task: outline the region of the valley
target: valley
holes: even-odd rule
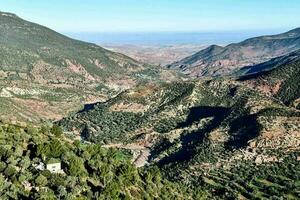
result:
[[[200,50],[206,48],[206,46],[204,45],[199,45],[187,44],[183,45],[179,44],[175,44],[173,45],[164,45],[160,46],[156,45],[122,45],[118,46],[112,45],[105,45],[104,47],[113,51],[125,54],[139,61],[144,63],[148,63],[154,65],[159,65],[164,66],[166,65],[182,59],[190,55],[195,53]]]
[[[15,14],[0,12],[0,179],[0,199],[208,199],[300,199],[300,91],[299,87],[300,67],[300,28],[276,35],[256,37],[225,46],[182,45],[161,47],[111,46],[104,48],[94,44],[72,39],[43,26],[23,20]],[[58,167],[57,174],[48,169],[50,163]]]
[[[150,65],[141,63],[122,54],[112,52],[96,45],[71,39],[47,28],[24,20],[13,14],[0,13],[0,49],[1,61],[0,72],[1,76],[0,85],[0,98],[12,105],[3,109],[0,112],[13,113],[18,113],[17,119],[34,123],[38,122],[40,118],[44,120],[55,119],[61,119],[62,115],[66,115],[71,112],[79,109],[83,104],[102,101],[124,90],[132,87],[142,82],[165,80],[167,79],[172,80],[177,78],[178,74]],[[30,107],[33,102],[41,106],[47,110],[48,115],[40,114]],[[39,116],[33,117],[29,112],[34,113]],[[17,102],[23,102],[21,105]]]

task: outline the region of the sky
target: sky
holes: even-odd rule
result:
[[[0,10],[14,13],[23,18],[46,26],[63,33],[70,32],[76,33],[81,32],[198,32],[221,31],[273,30],[286,30],[298,27],[300,26],[300,0],[0,0]]]

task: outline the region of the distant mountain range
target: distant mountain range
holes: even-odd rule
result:
[[[270,59],[290,53],[300,48],[300,28],[298,28],[288,32],[276,35],[264,36],[252,38],[239,43],[234,43],[224,47],[215,45],[213,45],[192,55],[172,64],[168,65],[169,68],[178,70],[192,77],[215,76],[229,75],[243,67],[258,64],[269,60]]]

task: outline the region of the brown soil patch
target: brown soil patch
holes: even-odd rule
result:
[[[148,84],[148,85],[141,87],[137,88],[136,90],[132,91],[127,94],[130,98],[137,98],[146,97],[151,95],[159,90],[159,88],[157,84]]]
[[[129,89],[136,85],[136,82],[132,79],[128,77],[129,78],[117,79],[109,80],[107,84],[106,84],[107,86],[116,90],[120,90],[120,89],[122,90]]]
[[[262,80],[261,80],[257,82],[255,81],[246,81],[246,84],[251,88],[256,89],[265,94],[270,95],[274,95],[280,90],[282,83],[283,82],[279,80],[278,82],[274,84],[270,84],[269,82]]]
[[[72,60],[66,59],[65,62],[70,70],[77,74],[78,74],[84,77],[88,80],[94,81],[96,79],[91,75],[90,75],[80,63],[76,63],[73,61],[74,62],[70,61]]]
[[[35,115],[40,118],[42,119],[53,120],[58,120],[62,118],[67,115],[70,111],[76,110],[75,104],[69,103],[60,102],[54,103],[50,103],[38,100],[13,98],[13,101],[16,105],[20,105],[25,108],[24,110],[28,111],[30,115]]]

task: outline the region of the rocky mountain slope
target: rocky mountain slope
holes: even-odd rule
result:
[[[181,71],[193,77],[212,76],[228,75],[245,66],[249,66],[264,62],[272,58],[280,56],[294,51],[300,49],[300,28],[297,28],[288,32],[276,35],[265,36],[248,39],[242,42],[230,44],[224,47],[213,45],[192,55],[172,64],[168,65],[169,68],[176,69]]]
[[[300,111],[296,109],[299,96],[299,50],[292,53],[255,66],[243,68],[238,74],[242,77],[236,79],[224,78],[192,81],[142,85],[134,89],[126,91],[104,103],[100,103],[87,106],[84,110],[59,122],[67,131],[82,139],[101,144],[105,147],[111,147],[129,150],[133,153],[133,163],[140,168],[145,165],[158,166],[162,171],[164,176],[175,182],[180,182],[191,187],[205,189],[216,199],[227,199],[228,197],[238,199],[272,198],[276,196],[281,196],[288,199],[299,199],[299,182],[297,181],[300,156]]]
[[[291,129],[297,132],[299,111],[288,107],[283,104],[278,100],[244,86],[239,82],[228,80],[213,80],[209,81],[185,82],[154,84],[148,84],[123,93],[112,99],[106,102],[86,106],[86,109],[70,117],[64,119],[60,123],[70,130],[80,133],[83,138],[96,142],[104,143],[119,142],[127,142],[134,141],[136,136],[140,138],[150,133],[152,139],[158,137],[165,136],[169,133],[175,134],[172,130],[182,131],[188,129],[198,128],[206,124],[210,124],[214,128],[208,128],[205,133],[209,133],[216,129],[221,129],[223,142],[227,141],[232,147],[243,145],[247,146],[249,141],[255,138],[265,131],[268,132],[281,124],[283,128]],[[277,122],[280,124],[273,123],[276,117],[288,118],[288,116],[294,116],[296,121],[290,120],[293,125],[284,127],[281,123],[286,123],[285,120]],[[250,120],[249,126],[237,123],[240,120],[246,120]],[[203,119],[209,120],[203,124],[199,123]],[[252,139],[242,137],[253,137]],[[270,117],[271,121],[266,120]],[[239,133],[244,135],[235,135]]]
[[[239,169],[246,170],[247,166],[254,166],[249,176],[250,177],[259,172],[261,167],[268,167],[282,163],[283,159],[291,159],[292,163],[296,162],[300,144],[300,112],[283,104],[279,100],[254,90],[238,81],[228,80],[209,80],[207,81],[181,82],[162,84],[147,84],[126,92],[106,102],[88,106],[82,111],[59,122],[66,130],[86,140],[102,144],[103,146],[130,149],[134,154],[134,163],[138,166],[142,166],[148,163],[159,166],[172,181],[178,180],[203,187],[209,185],[211,190],[218,191],[223,195],[240,195],[254,198],[263,195],[267,196],[274,195],[272,192],[259,190],[257,194],[251,193],[248,189],[250,182],[245,182],[243,186],[235,177],[232,181],[237,183],[231,187],[224,186],[229,174]],[[218,180],[216,174],[221,173],[226,175]],[[259,188],[259,183],[252,183],[252,187]],[[292,190],[291,194],[295,195],[295,190]],[[287,188],[287,185],[282,185],[282,188]],[[279,170],[284,167],[280,165]],[[265,175],[260,178],[265,179]]]
[[[174,73],[164,71],[152,66],[140,63],[124,55],[112,52],[94,44],[74,40],[47,28],[24,20],[13,14],[9,13],[0,12],[0,97],[4,103],[13,105],[9,107],[3,106],[4,115],[11,113],[19,113],[15,118],[36,121],[42,116],[47,119],[56,119],[64,115],[74,107],[77,108],[80,103],[94,102],[103,100],[106,96],[121,90],[127,89],[142,82],[155,81],[175,77]],[[39,113],[46,110],[48,114]],[[65,106],[66,100],[70,106]]]
[[[274,97],[278,99],[288,106],[292,106],[299,109],[300,107],[300,90],[299,86],[300,78],[300,52],[299,50],[284,56],[278,57],[264,63],[249,67],[242,68],[239,72],[239,74],[245,74],[238,80],[256,90],[260,91],[266,94]]]

